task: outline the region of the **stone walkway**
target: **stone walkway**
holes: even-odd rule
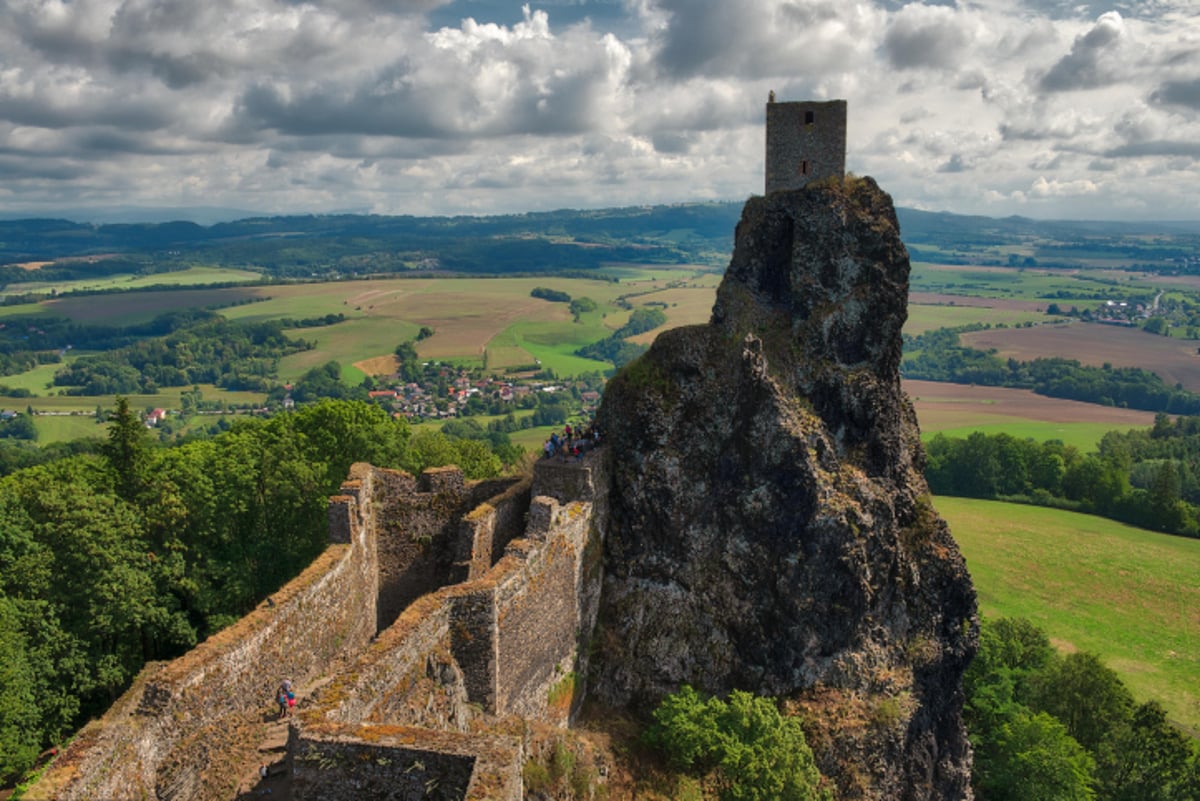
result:
[[[273,801],[289,801],[292,797],[291,767],[287,752],[290,718],[278,718],[276,705],[272,704],[269,712],[264,712],[262,719],[262,739],[257,749],[256,760],[243,766],[243,776],[238,785],[235,801],[256,801],[263,798],[269,798]],[[334,677],[345,665],[344,657],[331,664],[326,674],[310,682],[296,687],[296,710],[300,709],[305,700]],[[264,764],[267,768],[267,778],[261,778],[260,769]]]
[[[291,799],[291,772],[286,750],[288,737],[288,719],[274,719],[263,723],[263,738],[257,749],[259,764],[247,765],[244,777],[240,780],[235,800],[240,801],[269,797],[273,799]],[[261,765],[266,765],[268,774],[264,780],[260,776]]]

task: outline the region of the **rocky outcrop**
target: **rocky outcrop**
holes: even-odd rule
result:
[[[785,698],[804,718],[820,766],[844,799],[967,799],[970,753],[961,718],[961,676],[976,647],[975,597],[960,552],[928,501],[916,415],[900,388],[898,369],[907,302],[909,265],[890,198],[869,179],[849,179],[749,200],[737,229],[736,246],[709,324],[664,332],[647,354],[610,381],[599,416],[610,446],[612,470],[599,654],[591,689],[608,704],[643,706],[686,683],[715,694],[738,688]]]

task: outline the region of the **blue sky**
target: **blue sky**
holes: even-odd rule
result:
[[[0,0],[0,212],[117,206],[224,206],[268,212],[368,211],[381,213],[454,214],[741,199],[762,190],[763,106],[771,89],[783,100],[845,98],[850,102],[848,169],[873,176],[903,205],[963,213],[1051,218],[1175,219],[1200,217],[1200,4],[1193,0],[904,2],[900,0],[560,0],[524,4],[500,0]]]

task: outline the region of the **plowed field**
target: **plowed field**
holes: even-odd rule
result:
[[[1031,421],[1058,423],[1097,423],[1109,425],[1114,429],[1145,427],[1153,425],[1154,413],[1111,407],[1069,400],[1045,397],[1024,389],[972,386],[939,382],[905,380],[902,387],[912,397],[923,429],[940,430],[1004,422]]]
[[[1061,357],[1075,359],[1084,364],[1098,366],[1109,363],[1117,367],[1140,367],[1155,372],[1169,385],[1182,384],[1184,388],[1194,392],[1200,392],[1200,356],[1197,352],[1198,342],[1153,335],[1137,329],[1102,324],[1075,323],[1068,325],[1040,326],[1029,328],[992,329],[961,335],[963,345],[983,350],[996,349],[1000,357],[1026,361],[1041,357]]]

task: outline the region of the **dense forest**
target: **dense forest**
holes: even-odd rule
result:
[[[152,394],[160,388],[212,383],[229,390],[267,391],[272,384],[280,357],[312,348],[312,343],[289,338],[283,332],[296,321],[239,322],[227,320],[213,311],[198,309],[165,313],[148,323],[125,326],[80,325],[61,318],[47,317],[22,318],[21,324],[0,326],[0,375],[18,374],[37,364],[61,362],[64,352],[82,346],[91,352],[58,371],[53,383],[70,395]],[[324,325],[341,321],[340,314],[303,322]]]
[[[309,342],[288,339],[280,322],[244,323],[218,318],[198,323],[163,337],[147,339],[107,353],[82,356],[55,374],[54,385],[66,388],[70,395],[154,394],[159,388],[211,384],[230,390],[267,391],[276,375],[279,359],[287,355],[313,348]]]
[[[1200,417],[1178,417],[1174,422],[1160,413],[1153,428],[1107,433],[1101,440],[1097,454],[1082,454],[1078,449],[1055,440],[1041,443],[1004,434],[988,435],[977,431],[964,439],[936,435],[928,442],[926,477],[934,494],[1017,501],[1092,513],[1153,530],[1193,537],[1200,536]]]
[[[1062,655],[1055,651],[1045,633],[1024,619],[982,620],[979,652],[964,677],[966,723],[974,751],[973,786],[981,801],[1200,801],[1200,758],[1196,745],[1168,721],[1164,709],[1154,701],[1138,704],[1118,676],[1092,653],[1078,652]]]
[[[328,498],[340,485],[354,461],[416,470],[455,462],[471,477],[495,476],[503,467],[484,439],[456,439],[434,431],[411,434],[406,422],[366,403],[325,401],[265,420],[240,419],[225,433],[170,448],[155,447],[137,416],[120,400],[107,439],[92,453],[73,454],[0,478],[0,654],[0,785],[21,775],[46,745],[60,741],[90,716],[101,713],[125,688],[147,660],[173,658],[237,619],[303,569],[326,546]]]
[[[1153,372],[1135,367],[1088,367],[1075,360],[1062,358],[1041,358],[1027,362],[1000,358],[994,354],[960,345],[959,332],[982,329],[982,325],[955,329],[943,328],[915,336],[905,335],[901,372],[904,377],[913,379],[1029,389],[1040,395],[1173,414],[1200,414],[1200,395],[1175,387],[1169,387]]]

